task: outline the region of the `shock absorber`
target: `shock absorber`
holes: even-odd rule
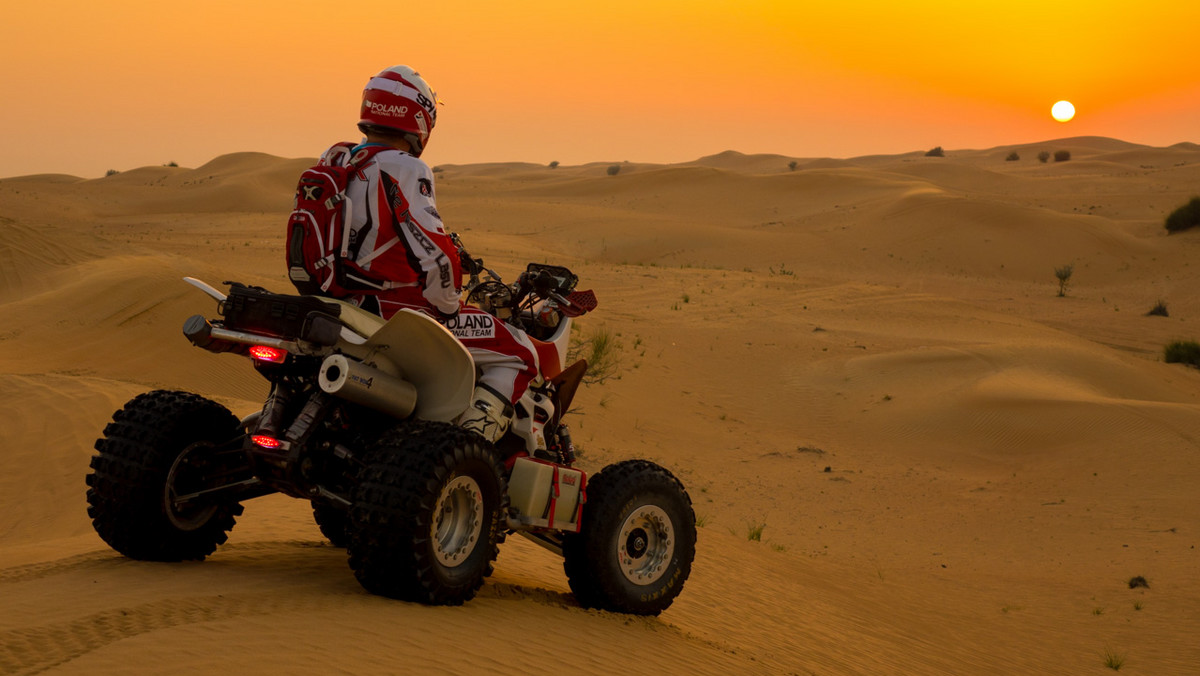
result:
[[[575,451],[571,437],[569,427],[564,423],[560,423],[557,429],[558,443],[558,453],[562,464],[568,465],[572,465],[576,459],[575,455]]]
[[[295,419],[285,432],[285,440],[295,448],[305,444],[318,425],[325,417],[330,407],[331,398],[322,392],[314,392]]]
[[[274,438],[278,438],[283,422],[287,407],[292,395],[291,387],[283,383],[276,383],[264,405],[262,415],[254,432],[257,435],[262,435]]]

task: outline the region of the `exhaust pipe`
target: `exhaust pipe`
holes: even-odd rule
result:
[[[190,317],[184,322],[183,333],[193,345],[215,353],[232,352],[238,354],[245,354],[250,346],[243,344],[239,344],[214,335],[215,329],[203,315],[196,314]]]
[[[340,354],[334,354],[326,358],[322,364],[318,381],[322,391],[341,398],[402,419],[408,417],[415,409],[417,397],[416,387],[405,380],[390,375]]]

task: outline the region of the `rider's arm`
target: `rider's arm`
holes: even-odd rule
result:
[[[461,284],[461,269],[456,248],[444,228],[435,204],[432,173],[424,162],[407,154],[397,153],[380,164],[381,187],[386,193],[395,215],[394,224],[397,236],[402,238],[415,263],[420,266],[422,294],[431,305],[444,315],[456,315],[460,306]]]

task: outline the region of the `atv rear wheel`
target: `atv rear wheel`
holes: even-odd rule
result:
[[[366,466],[355,489],[348,527],[350,564],[359,582],[370,592],[394,598],[436,605],[458,605],[473,597],[492,568],[507,506],[507,492],[502,467],[489,444],[477,435],[450,424],[415,420],[390,430],[368,451]]]
[[[334,547],[345,548],[349,540],[347,531],[348,525],[348,511],[323,500],[312,500],[312,504],[314,519],[320,531],[330,542]]]
[[[228,473],[228,467],[217,458],[218,447],[241,438],[240,422],[222,405],[191,393],[159,390],[137,396],[116,413],[94,446],[98,453],[89,463],[93,471],[87,476],[89,513],[98,535],[115,550],[133,559],[161,561],[201,560],[227,540],[227,534],[243,510],[239,501],[212,496],[183,500],[179,498],[210,488],[212,478],[217,472]]]
[[[580,532],[563,534],[564,569],[570,587],[582,606],[640,615],[656,615],[671,605],[689,575],[695,552],[696,526],[690,499],[682,485],[668,470],[648,461],[630,460],[607,467],[589,479]]]

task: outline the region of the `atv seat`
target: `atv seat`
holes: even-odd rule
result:
[[[342,307],[340,318],[342,323],[364,338],[368,338],[386,323],[382,318],[373,313],[340,299],[322,299],[328,302],[336,303]]]

